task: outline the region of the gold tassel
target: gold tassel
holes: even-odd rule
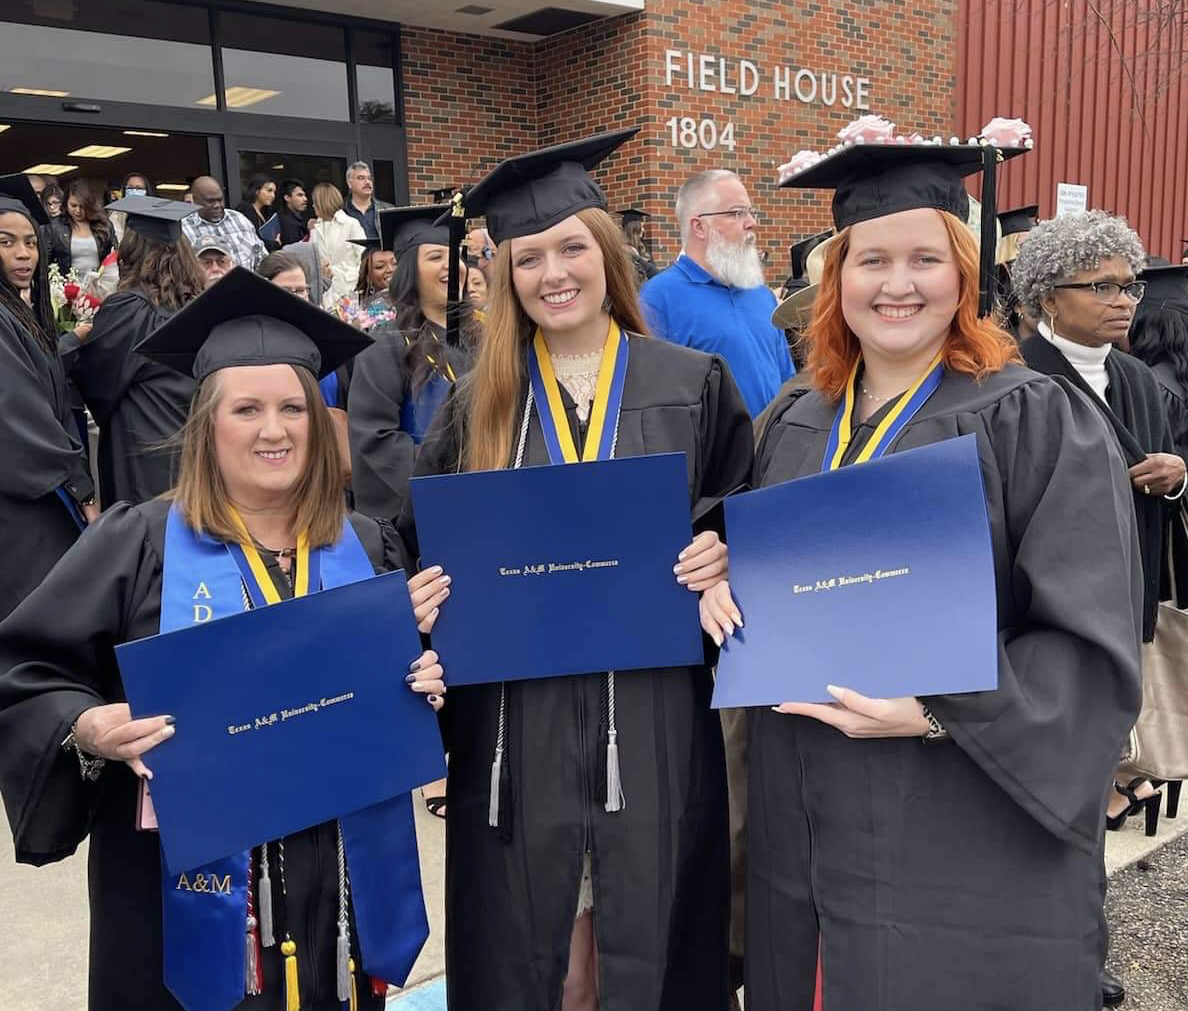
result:
[[[287,939],[280,945],[284,961],[286,1003],[286,1011],[300,1011],[300,1001],[298,971],[296,955],[297,946],[291,939]]]
[[[353,957],[349,961],[350,983],[350,1003],[349,1005],[350,1011],[358,1011],[358,994],[357,989],[356,966]]]

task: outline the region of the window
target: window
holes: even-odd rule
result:
[[[350,120],[344,33],[341,28],[231,12],[219,16],[226,104],[229,112],[340,121]],[[213,91],[202,102],[214,107]]]
[[[395,65],[393,37],[388,33],[358,30],[353,33],[352,40],[356,70],[358,106],[358,121],[362,123],[396,123]]]
[[[169,106],[190,106],[213,91],[213,70],[207,13],[197,8],[145,0],[109,0],[103,3],[46,3],[41,0],[5,0],[0,7],[0,91],[81,100],[101,100]]]

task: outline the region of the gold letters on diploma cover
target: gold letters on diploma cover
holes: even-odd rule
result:
[[[217,875],[196,874],[191,882],[187,874],[183,873],[179,877],[174,890],[183,890],[191,892],[211,894],[231,894],[231,875],[227,874],[221,878]]]

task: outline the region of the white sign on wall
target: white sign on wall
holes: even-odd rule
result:
[[[1057,186],[1057,202],[1056,217],[1085,211],[1087,207],[1087,186],[1078,184],[1060,182]]]

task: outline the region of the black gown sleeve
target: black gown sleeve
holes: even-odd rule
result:
[[[702,468],[697,480],[698,498],[693,504],[693,519],[696,532],[713,528],[724,538],[724,524],[720,504],[725,497],[745,488],[752,468],[754,444],[751,419],[741,395],[725,363],[715,356],[706,378],[701,400],[701,428]]]
[[[137,294],[129,292],[118,292],[105,300],[95,317],[92,333],[86,342],[80,347],[71,370],[71,377],[87,406],[101,425],[110,417],[136,378],[141,357],[132,353],[133,347],[152,330],[157,314],[149,302]]]
[[[348,421],[353,487],[356,508],[364,514],[395,522],[408,496],[408,483],[413,471],[416,447],[410,434],[401,430],[401,409],[408,392],[403,365],[405,345],[400,335],[380,335],[375,344],[356,358],[351,382]]]
[[[459,472],[461,457],[461,439],[460,434],[464,409],[460,392],[469,379],[465,376],[459,383],[452,387],[441,407],[434,415],[416,458],[412,476],[425,476]],[[411,565],[419,566],[421,560],[411,496],[406,496],[395,525]]]
[[[82,781],[76,756],[60,747],[74,722],[85,709],[123,700],[114,653],[115,645],[125,640],[131,618],[146,600],[153,576],[160,564],[149,544],[147,523],[135,508],[122,503],[113,506],[70,548],[43,582],[0,626],[0,790],[12,829],[17,861],[39,865],[69,857],[89,831],[105,772],[96,784]]]
[[[0,312],[0,444],[3,448],[3,464],[0,468],[0,495],[23,500],[36,500],[64,486],[76,500],[85,499],[94,491],[83,449],[54,412],[53,391],[46,384],[52,370],[61,368],[30,337],[17,330],[14,321],[6,312]]]
[[[924,699],[961,748],[1028,813],[1058,838],[1089,853],[1099,848],[1105,784],[1109,783],[1141,701],[1139,650],[1142,623],[1143,583],[1130,484],[1125,466],[1106,424],[1086,398],[1058,383],[1029,383],[1005,397],[977,423],[990,448],[980,438],[999,563],[999,688],[992,692]]]

